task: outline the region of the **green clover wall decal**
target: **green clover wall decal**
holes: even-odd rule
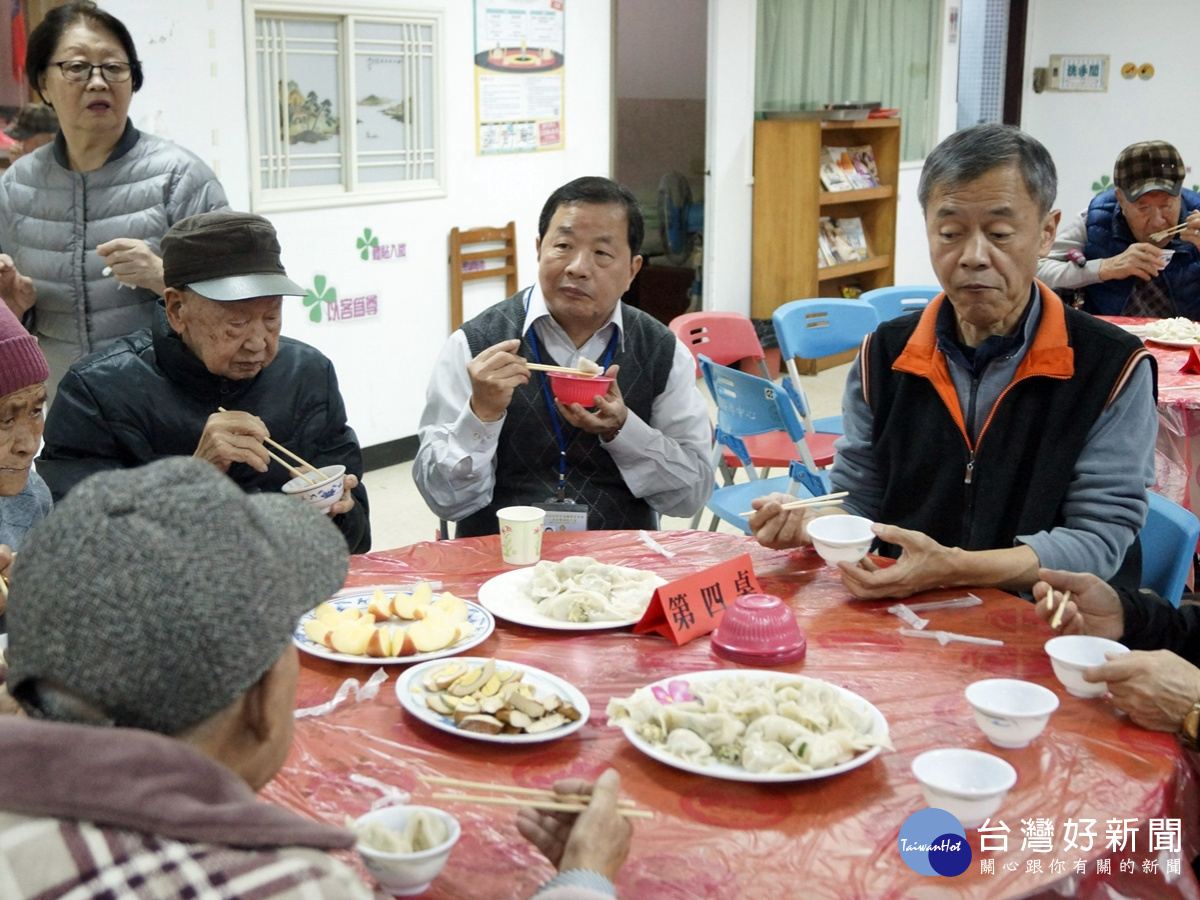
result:
[[[1092,190],[1097,193],[1103,192],[1111,186],[1111,178],[1107,175],[1102,175],[1100,179],[1092,184]]]
[[[378,237],[373,235],[371,229],[365,228],[362,237],[358,238],[356,242],[356,247],[362,251],[360,255],[363,260],[368,260],[370,256],[370,248],[378,246]]]
[[[314,279],[314,286],[307,291],[303,299],[303,305],[310,308],[309,317],[312,322],[319,323],[322,319],[321,303],[331,303],[336,301],[336,291],[332,286],[326,287],[326,277],[318,274]]]

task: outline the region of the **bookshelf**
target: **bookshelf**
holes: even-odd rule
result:
[[[864,291],[893,284],[900,135],[900,119],[845,121],[766,119],[755,122],[751,316],[768,319],[777,307],[794,299],[841,296],[841,285],[853,279]],[[866,144],[872,146],[881,187],[832,192],[823,190],[819,175],[822,146],[854,146]],[[871,256],[851,263],[819,267],[817,259],[819,217],[861,217]]]

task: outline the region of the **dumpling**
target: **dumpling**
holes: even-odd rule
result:
[[[793,755],[780,743],[757,740],[748,740],[742,746],[741,763],[746,771],[759,774],[774,774],[801,773],[811,771],[811,767]]]
[[[697,734],[689,729],[683,728],[676,728],[669,733],[666,744],[667,752],[683,760],[700,764],[705,764],[713,758],[713,749],[706,741]]]
[[[776,742],[787,748],[792,752],[796,752],[797,745],[814,736],[813,732],[798,722],[778,715],[766,715],[755,720],[746,728],[746,740],[758,739],[767,742]]]
[[[696,712],[685,708],[694,704],[673,704],[665,709],[665,720],[669,733],[679,728],[693,731],[714,748],[731,743],[738,739],[745,729],[745,725],[734,717],[721,713]]]

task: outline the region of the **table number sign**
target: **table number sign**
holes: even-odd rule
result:
[[[658,633],[680,645],[711,632],[718,626],[726,608],[739,596],[760,592],[754,573],[749,553],[702,570],[662,586],[656,590],[643,617],[632,629],[635,634]]]
[[[1200,355],[1197,351],[1197,347],[1194,345],[1189,349],[1188,357],[1184,364],[1179,371],[1182,374],[1200,374]]]

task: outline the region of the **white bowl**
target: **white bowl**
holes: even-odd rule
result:
[[[1052,666],[1056,676],[1070,694],[1083,698],[1091,698],[1103,695],[1108,690],[1105,682],[1088,682],[1083,679],[1083,670],[1106,663],[1106,653],[1126,654],[1130,649],[1115,641],[1090,635],[1065,635],[1055,637],[1047,641],[1044,647],[1052,662]]]
[[[1003,748],[1013,749],[1025,747],[1042,732],[1051,715],[1059,707],[1059,699],[1053,691],[1035,683],[1014,679],[995,678],[976,681],[967,687],[965,694],[974,711],[976,722],[992,743]]]
[[[975,750],[959,748],[943,748],[925,752],[916,757],[912,764],[912,772],[921,784],[924,797],[929,806],[943,809],[958,818],[965,829],[976,828],[999,809],[1004,797],[1017,781],[1017,773],[1009,763],[991,754]]]
[[[321,511],[327,510],[342,497],[344,490],[344,477],[347,468],[343,465],[331,465],[320,468],[322,476],[316,485],[311,483],[303,477],[297,476],[286,483],[281,489],[283,493],[301,498]],[[316,474],[309,472],[309,478],[317,478]]]
[[[407,896],[423,893],[443,868],[453,847],[461,836],[461,828],[456,818],[442,810],[424,806],[390,806],[366,813],[356,821],[356,826],[375,822],[392,831],[403,831],[412,812],[420,810],[433,814],[445,821],[449,829],[449,839],[439,846],[413,853],[386,853],[366,847],[360,841],[355,847],[369,872],[385,891],[395,896]]]
[[[848,515],[817,516],[807,523],[807,530],[813,546],[826,563],[834,565],[841,561],[856,563],[865,556],[875,538],[871,528],[874,522],[864,517]]]

